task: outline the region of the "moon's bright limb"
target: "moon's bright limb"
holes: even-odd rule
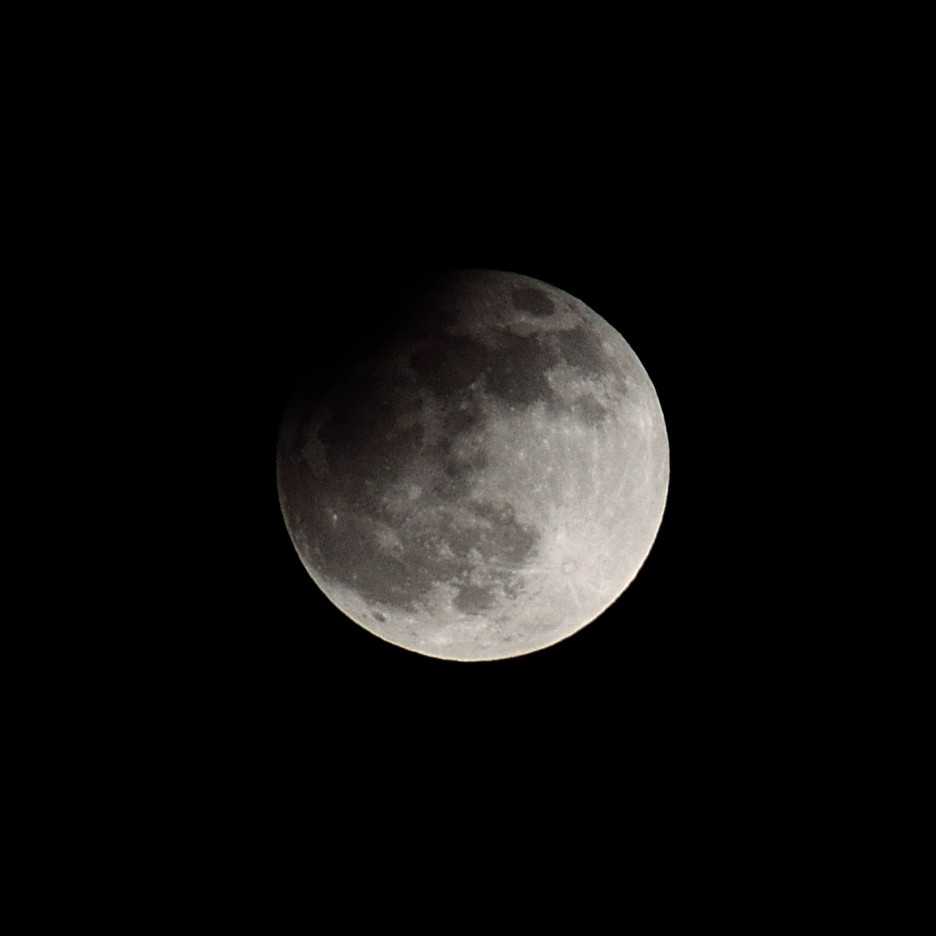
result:
[[[307,571],[334,604],[363,627],[393,644],[430,656],[456,660],[492,660],[525,654],[559,642],[597,617],[628,587],[649,553],[662,518],[669,480],[669,451],[663,416],[655,389],[636,355],[618,332],[582,302],[552,286],[518,274],[473,270],[438,275],[410,296],[410,312],[400,330],[344,380],[313,395],[298,390],[285,412],[280,434],[277,464],[281,506],[290,536]]]

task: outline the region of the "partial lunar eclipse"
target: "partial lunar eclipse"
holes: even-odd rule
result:
[[[494,660],[531,653],[569,637],[605,611],[633,581],[653,545],[663,514],[669,480],[669,449],[662,411],[650,378],[624,338],[595,312],[569,294],[538,280],[512,273],[468,269],[432,276],[406,293],[406,309],[386,341],[327,386],[300,379],[282,420],[276,459],[280,501],[288,532],[308,573],[334,605],[367,630],[393,644],[431,657],[467,661]]]

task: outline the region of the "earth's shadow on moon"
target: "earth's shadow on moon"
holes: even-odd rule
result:
[[[325,590],[329,590],[311,570],[318,569],[328,582],[342,582],[368,605],[347,613],[363,625],[362,616],[383,625],[390,610],[417,613],[405,594],[424,594],[448,580],[458,592],[441,606],[468,616],[483,614],[493,607],[493,595],[468,575],[471,563],[484,562],[487,575],[491,562],[504,564],[505,568],[523,569],[540,534],[532,527],[517,526],[517,534],[503,527],[507,552],[502,555],[499,547],[491,554],[486,547],[487,539],[465,538],[466,530],[462,522],[443,521],[458,538],[449,543],[459,543],[475,557],[467,566],[469,553],[462,554],[458,544],[451,563],[432,555],[433,547],[418,545],[404,536],[405,551],[399,558],[366,545],[375,521],[385,524],[384,545],[400,544],[393,522],[401,514],[380,518],[380,501],[360,501],[361,495],[381,487],[372,466],[385,459],[379,444],[383,431],[401,413],[401,400],[392,382],[403,377],[403,371],[395,371],[374,383],[374,362],[380,362],[389,347],[404,341],[426,350],[425,374],[417,351],[409,354],[407,367],[419,386],[427,389],[433,401],[461,400],[460,409],[469,405],[462,395],[481,373],[491,401],[512,411],[545,404],[547,410],[562,411],[544,374],[549,368],[560,364],[581,372],[584,380],[599,381],[609,366],[621,366],[615,358],[605,356],[592,325],[573,317],[558,332],[534,330],[529,338],[517,337],[512,345],[510,331],[487,322],[492,312],[483,312],[466,297],[466,308],[457,308],[462,297],[480,282],[483,300],[485,289],[511,287],[511,304],[535,321],[554,315],[561,292],[549,285],[542,289],[523,277],[479,271],[467,272],[467,286],[460,285],[460,275],[438,270],[393,275],[380,282],[375,278],[351,290],[341,287],[341,312],[331,320],[331,330],[315,329],[312,317],[293,333],[291,360],[303,370],[292,392],[292,406],[311,411],[325,401],[326,416],[315,433],[329,453],[342,453],[338,462],[352,479],[350,485],[336,479],[333,470],[326,485],[330,491],[327,509],[334,530],[325,518],[325,498],[308,500],[289,469],[283,476],[291,493],[286,496],[292,507],[292,532],[299,550],[306,530],[321,542],[318,529],[332,545],[323,550],[316,547],[303,553],[311,573]],[[511,635],[503,634],[504,647],[483,652],[497,655],[473,657],[490,661],[507,657],[513,658],[566,639],[572,631],[558,632],[554,636],[536,637],[533,646],[526,645],[527,633],[522,644],[510,645]],[[569,410],[578,426],[598,426],[607,415],[603,407],[588,397]],[[302,428],[304,417],[293,417],[283,445],[296,465],[305,441]],[[473,315],[479,315],[483,335],[497,335],[493,347],[457,336],[456,320],[461,328]],[[464,481],[456,467],[445,473],[444,509],[465,496],[467,489],[459,492],[458,485]],[[474,501],[471,510],[480,517],[480,522],[502,532],[501,510],[489,515],[483,502]],[[509,598],[516,597],[519,579],[512,572],[504,579],[497,578],[497,587]],[[547,354],[544,334],[561,341],[561,352],[555,346]],[[484,463],[465,464],[465,475],[484,470]],[[433,543],[440,529],[433,520],[426,526]],[[559,565],[566,574],[577,564],[559,559]],[[487,420],[495,410],[491,402],[486,403],[483,419]],[[606,590],[612,587],[610,578],[607,584],[591,583],[590,587]],[[525,538],[524,550],[515,554],[521,532]],[[374,475],[374,481],[352,478],[361,473]],[[405,636],[391,641],[411,649]],[[398,583],[407,580],[409,592],[401,591]],[[507,526],[517,525],[512,509]],[[505,480],[514,489],[516,478],[512,475]],[[663,459],[660,467],[665,473],[665,449],[660,449]],[[640,364],[633,358],[634,375],[640,371]],[[540,423],[544,430],[553,423],[551,419]],[[439,654],[444,659],[466,659],[470,656],[449,657]],[[437,452],[430,464],[442,463]],[[583,627],[591,618],[581,621],[575,629]],[[319,305],[326,306],[325,297],[319,296]],[[454,425],[447,423],[445,431],[454,431]],[[347,610],[347,597],[339,603]],[[580,612],[571,610],[565,613],[577,616]],[[450,549],[443,540],[442,549]],[[546,626],[543,620],[535,628]]]

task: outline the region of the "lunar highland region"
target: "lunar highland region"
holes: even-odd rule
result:
[[[495,660],[534,652],[572,635],[607,609],[631,583],[650,551],[663,515],[669,479],[669,448],[663,416],[651,379],[624,338],[588,306],[553,286],[519,274],[470,269],[431,276],[393,300],[394,324],[386,339],[339,378],[325,384],[300,376],[282,421],[277,454],[277,477],[283,517],[300,559],[316,584],[350,619],[392,644],[432,657],[468,661]]]

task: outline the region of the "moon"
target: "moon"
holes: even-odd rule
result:
[[[663,516],[669,481],[669,446],[662,410],[653,384],[631,347],[613,327],[578,299],[547,283],[519,274],[487,270],[457,270],[426,278],[387,304],[387,331],[351,366],[327,382],[301,374],[283,415],[277,447],[277,481],[282,514],[299,558],[319,589],[351,620],[390,643],[426,656],[459,661],[488,661],[524,655],[552,645],[579,631],[616,601],[638,573],[652,547]]]

